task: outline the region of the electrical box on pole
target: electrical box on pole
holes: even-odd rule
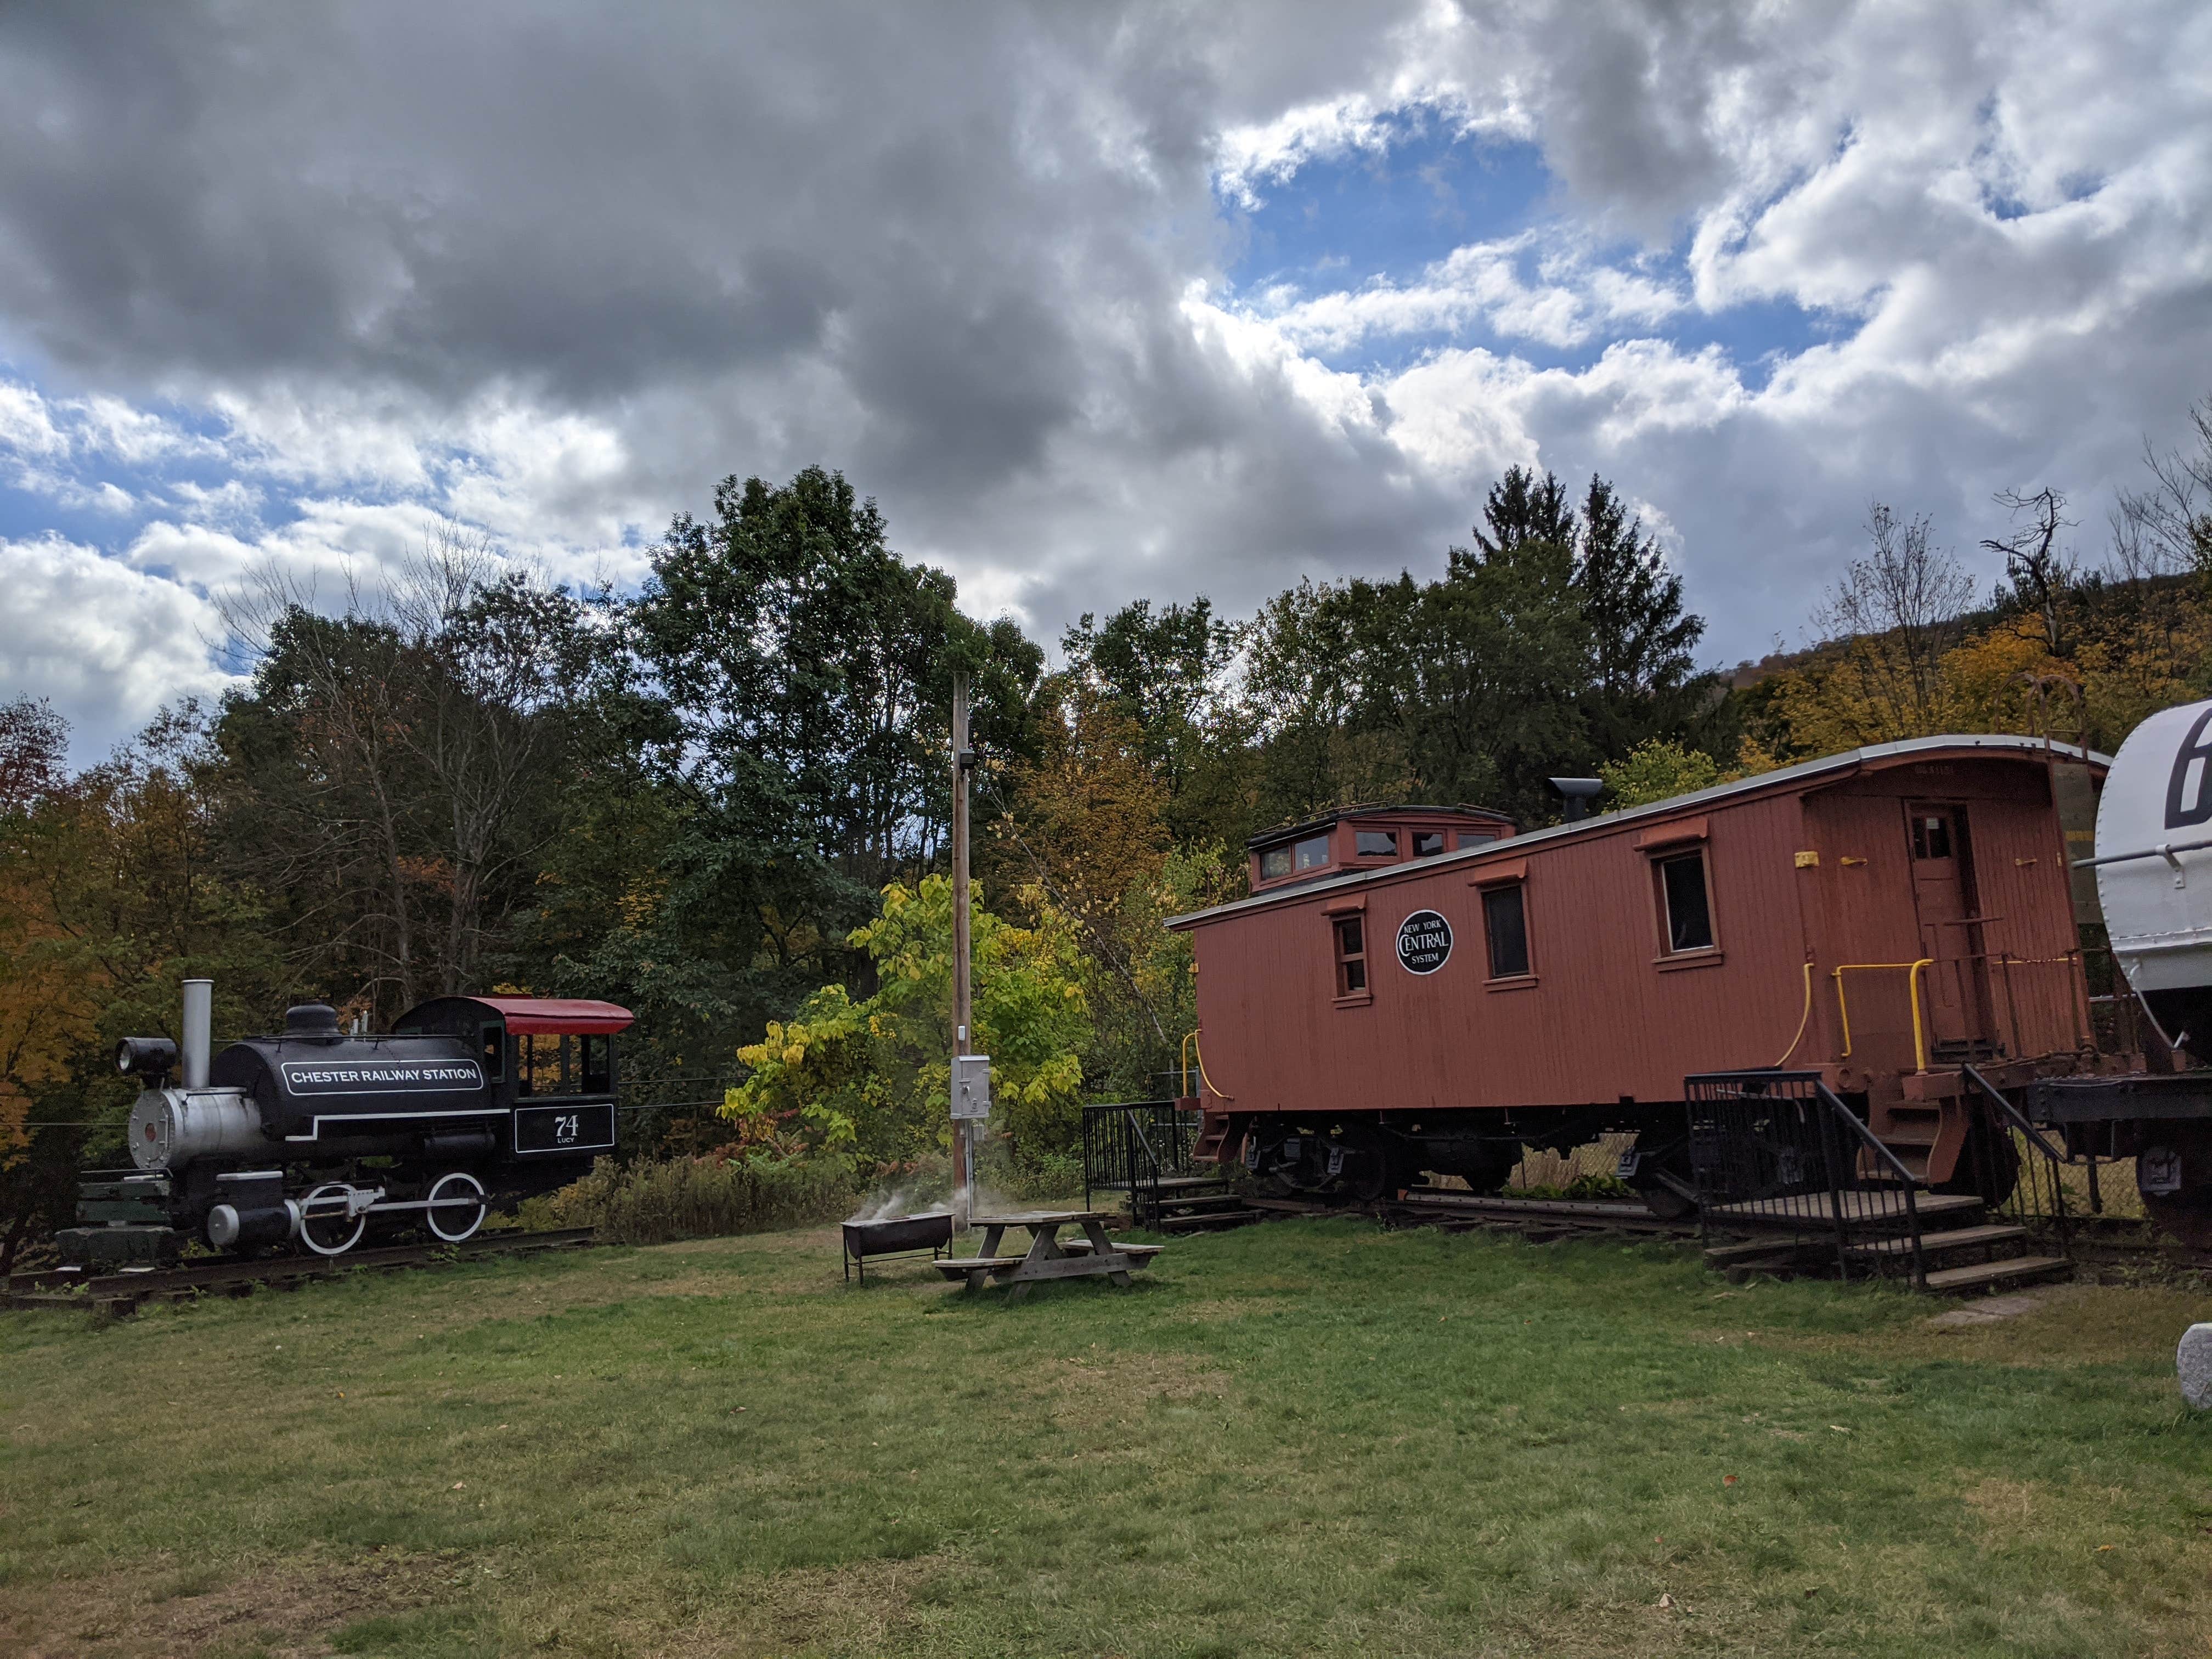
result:
[[[989,1056],[982,1054],[963,1054],[954,1058],[951,1099],[951,1117],[963,1122],[988,1121],[991,1111],[991,1078]]]

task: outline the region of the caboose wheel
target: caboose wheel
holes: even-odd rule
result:
[[[2146,1144],[2136,1158],[2138,1191],[2147,1212],[2161,1230],[2190,1249],[2212,1249],[2212,1122],[2184,1120],[2144,1125]]]
[[[312,1252],[328,1257],[344,1254],[358,1243],[367,1227],[367,1214],[352,1212],[353,1188],[345,1183],[330,1183],[313,1189],[299,1203],[299,1237]]]
[[[469,1173],[456,1171],[440,1177],[428,1190],[426,1216],[430,1231],[442,1242],[457,1244],[473,1236],[486,1218],[488,1206],[483,1184]]]

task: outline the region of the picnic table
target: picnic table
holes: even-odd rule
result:
[[[935,1265],[947,1279],[963,1279],[969,1291],[980,1290],[988,1280],[1010,1289],[1009,1303],[1022,1301],[1034,1284],[1045,1280],[1089,1276],[1106,1277],[1117,1285],[1128,1285],[1130,1270],[1147,1266],[1164,1247],[1114,1242],[1107,1236],[1107,1223],[1119,1218],[1117,1212],[1103,1211],[1040,1211],[972,1218],[971,1225],[983,1230],[982,1243],[976,1256],[942,1261]],[[1031,1239],[1026,1254],[1017,1256],[1000,1254],[1005,1236],[1011,1230],[1026,1230]],[[1082,1237],[1063,1240],[1060,1236],[1064,1228],[1079,1228]]]

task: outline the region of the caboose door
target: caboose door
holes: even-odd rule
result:
[[[1929,1024],[1929,1047],[1948,1048],[1954,1053],[1986,1051],[1990,1030],[1986,968],[1981,937],[1983,919],[1977,913],[1966,808],[1956,805],[1910,802],[1906,808],[1922,957],[1933,962],[1923,971],[1923,1002]]]

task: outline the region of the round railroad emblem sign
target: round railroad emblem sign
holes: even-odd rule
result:
[[[1397,935],[1397,956],[1403,968],[1417,975],[1432,974],[1443,966],[1449,957],[1452,945],[1452,933],[1445,918],[1433,910],[1422,910],[1407,916],[1401,924]]]

